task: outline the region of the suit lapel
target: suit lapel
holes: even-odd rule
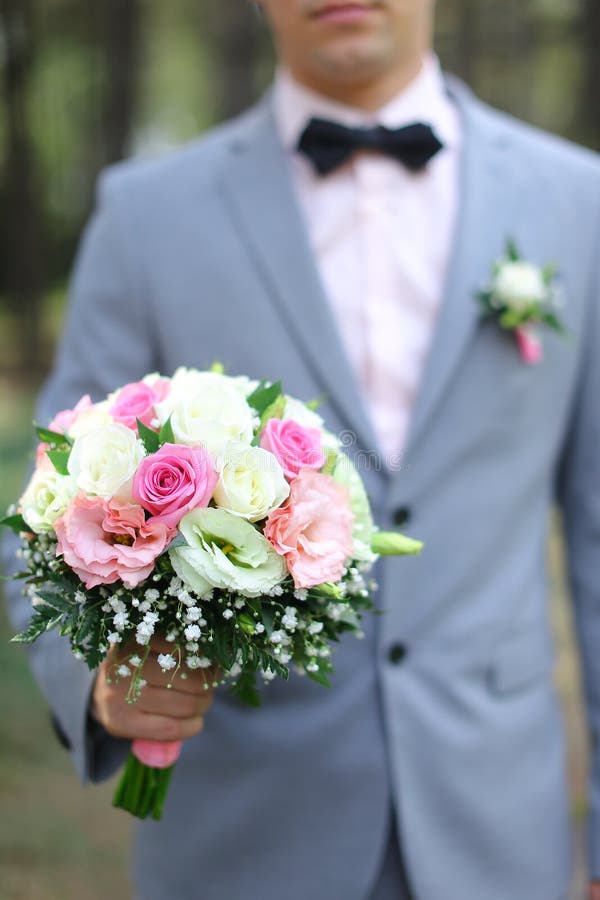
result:
[[[309,365],[343,420],[353,429],[365,450],[377,449],[377,438],[361,397],[359,385],[346,356],[318,271],[290,177],[288,163],[278,137],[268,100],[253,111],[250,119],[230,142],[231,153],[220,186],[236,227],[264,280],[278,314],[282,315]],[[461,84],[449,81],[449,88],[462,113],[464,132],[460,192],[461,199],[448,276],[432,343],[413,411],[404,457],[414,452],[477,328],[480,312],[474,296],[514,228],[515,171],[510,169],[510,158],[505,141],[485,109]]]
[[[289,166],[277,134],[269,102],[264,102],[254,111],[252,120],[231,144],[231,157],[226,166],[221,188],[239,233],[263,278],[278,314],[282,315],[310,367],[323,387],[328,399],[356,435],[365,449],[376,448],[376,440],[371,423],[361,400],[359,386],[346,355],[319,275],[290,177]]]
[[[459,210],[449,271],[432,344],[413,411],[404,457],[413,453],[451,382],[452,377],[476,330],[481,312],[474,296],[490,272],[492,264],[502,252],[506,240],[514,231],[516,224],[514,217],[515,172],[510,170],[510,158],[503,138],[491,124],[486,111],[464,86],[450,81],[450,90],[459,107],[463,121],[463,142]]]

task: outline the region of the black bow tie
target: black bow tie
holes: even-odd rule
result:
[[[410,170],[417,173],[444,147],[429,126],[422,123],[417,123],[393,130],[380,126],[368,128],[350,127],[319,118],[312,118],[304,130],[299,140],[298,149],[309,158],[320,175],[327,175],[352,157],[354,153],[360,150],[373,150],[395,158]]]

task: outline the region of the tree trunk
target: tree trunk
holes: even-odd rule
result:
[[[234,0],[201,0],[205,4],[202,15],[202,25],[205,31],[204,44],[211,48],[214,68],[215,114],[218,120],[230,118],[249,106],[256,98],[256,70],[261,48],[260,34],[262,29],[257,12],[247,4]]]
[[[104,165],[121,159],[129,152],[138,95],[141,17],[141,0],[102,0],[102,26],[106,81],[102,127],[104,138]]]
[[[1,289],[14,313],[17,325],[20,357],[18,361],[25,373],[34,370],[41,364],[41,343],[40,315],[45,281],[43,226],[43,201],[34,148],[28,125],[28,88],[34,55],[33,40],[35,7],[34,0],[0,0],[0,29],[4,38],[5,52],[3,83],[6,128],[1,191],[2,216],[0,220]]]
[[[584,62],[584,75],[583,88],[581,94],[581,108],[579,120],[582,138],[596,150],[600,150],[600,3],[596,0],[583,0],[581,15],[582,46]]]
[[[458,4],[457,43],[457,60],[456,73],[468,84],[473,85],[475,81],[478,43],[478,32],[479,0],[459,0]]]

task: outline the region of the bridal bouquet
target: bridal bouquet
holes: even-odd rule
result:
[[[417,553],[422,545],[396,533],[384,533],[375,529],[361,477],[313,407],[283,393],[279,382],[256,384],[245,377],[229,377],[216,367],[207,372],[181,368],[170,379],[155,374],[124,386],[97,404],[85,395],[72,410],[61,411],[48,427],[36,427],[39,442],[35,470],[19,503],[2,522],[21,536],[22,579],[34,609],[30,625],[13,640],[30,643],[54,628],[69,639],[74,654],[95,670],[113,645],[124,645],[110,677],[129,680],[128,701],[135,702],[144,686],[144,668],[153,634],[166,639],[172,649],[157,658],[166,679],[186,678],[189,670],[205,670],[207,689],[218,680],[248,705],[260,703],[255,679],[288,678],[290,666],[325,686],[331,669],[331,644],[345,630],[360,634],[361,615],[373,606],[368,572],[379,554]],[[159,818],[179,745],[135,740],[114,803],[138,816]]]

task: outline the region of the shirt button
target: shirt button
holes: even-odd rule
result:
[[[391,663],[395,665],[399,665],[403,661],[407,654],[407,648],[404,644],[400,643],[395,643],[390,647],[388,656]]]
[[[393,521],[396,526],[400,527],[404,526],[408,524],[412,516],[412,512],[410,508],[406,506],[403,506],[396,509],[393,514]]]

